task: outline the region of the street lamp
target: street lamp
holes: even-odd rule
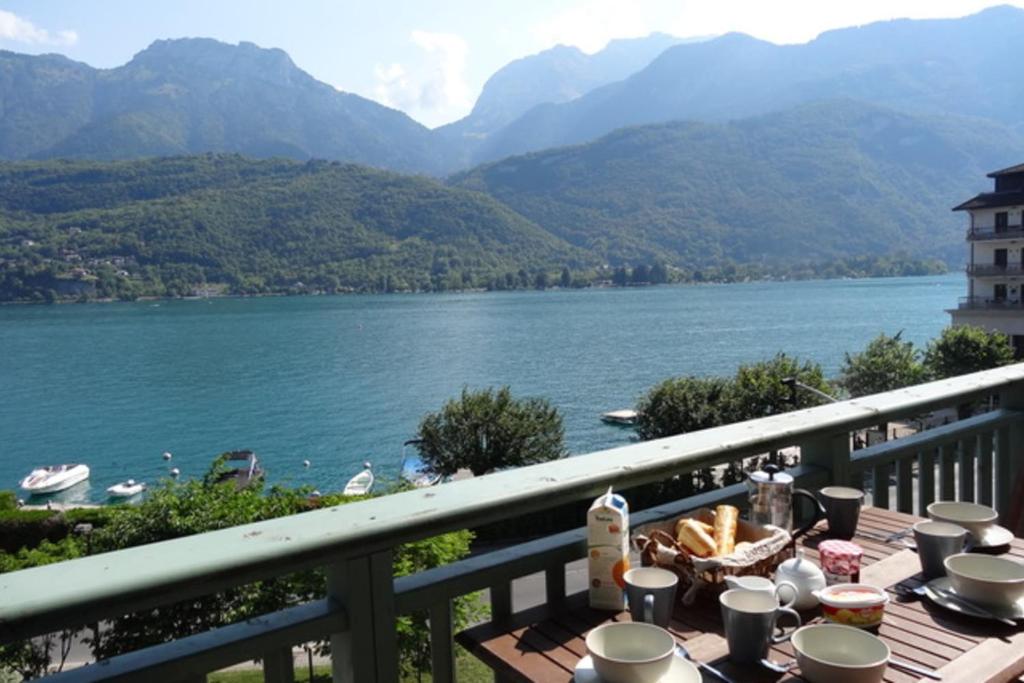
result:
[[[834,397],[820,390],[801,382],[794,377],[788,377],[781,380],[782,384],[790,388],[790,395],[787,401],[795,406],[797,402],[797,396],[796,389],[799,387],[831,402],[840,402],[840,399]]]

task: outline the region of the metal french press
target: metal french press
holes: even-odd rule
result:
[[[750,510],[750,522],[761,525],[772,525],[790,532],[793,525],[793,509],[794,499],[806,498],[814,510],[812,518],[790,534],[794,539],[804,534],[825,516],[823,509],[813,494],[803,489],[794,489],[794,478],[780,469],[776,464],[766,464],[763,469],[750,474],[747,481]]]

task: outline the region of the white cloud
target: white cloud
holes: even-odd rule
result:
[[[376,83],[374,94],[377,99],[387,105],[404,111],[429,127],[453,120],[467,114],[473,103],[469,85],[466,80],[466,67],[468,48],[465,40],[456,34],[414,30],[411,34],[411,42],[422,51],[422,58],[414,64],[377,64],[374,69]]]
[[[32,22],[22,18],[11,12],[0,9],[0,40],[7,40],[32,45],[44,45],[67,46],[77,44],[78,36],[74,30],[62,30],[54,32],[35,26]]]
[[[663,3],[642,1],[638,2],[624,2],[620,0],[588,0],[556,13],[532,27],[531,31],[538,44],[544,47],[560,44],[574,46],[589,54],[599,51],[612,39],[640,37],[657,30],[652,15],[662,9]]]

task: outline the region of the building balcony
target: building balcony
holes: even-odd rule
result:
[[[1003,310],[1024,311],[1024,301],[1017,299],[1012,300],[1006,299],[996,299],[988,297],[961,297],[958,302],[958,309],[963,310]]]
[[[970,228],[967,232],[967,240],[972,241],[981,241],[1011,239],[1020,239],[1024,238],[1024,225],[1015,225],[1004,228],[982,227]]]
[[[966,270],[967,275],[974,277],[1017,277],[1024,276],[1024,264],[1020,263],[1006,264],[984,264],[976,263],[967,265]]]
[[[56,675],[60,681],[141,680],[203,681],[209,672],[254,659],[262,659],[266,681],[293,681],[292,645],[318,640],[330,640],[334,682],[393,683],[398,682],[396,617],[415,612],[428,614],[433,681],[454,681],[452,599],[488,589],[491,600],[490,624],[502,628],[520,615],[512,601],[512,581],[538,573],[544,577],[546,604],[530,610],[557,610],[578,597],[568,592],[566,564],[587,557],[586,533],[582,528],[531,540],[413,575],[392,578],[392,551],[401,544],[591,500],[612,486],[621,491],[793,446],[800,447],[802,462],[790,471],[799,487],[814,489],[830,484],[851,485],[869,490],[871,506],[923,516],[934,499],[977,501],[1002,511],[1005,525],[1024,451],[1024,363],[855,399],[406,492],[0,575],[0,645],[177,603],[312,568],[322,569],[325,598],[130,653]],[[852,436],[857,430],[967,404],[998,405],[998,409],[855,451]],[[632,527],[674,517],[687,510],[726,502],[746,506],[743,483],[630,514]],[[974,668],[1020,662],[1001,650],[992,655],[982,646],[976,657],[944,671],[957,680],[996,680]],[[972,634],[1003,626],[969,624]],[[958,638],[960,649],[974,648],[974,640]]]

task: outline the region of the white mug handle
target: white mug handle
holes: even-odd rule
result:
[[[791,608],[795,603],[799,594],[797,587],[793,583],[786,581],[780,581],[775,588],[775,595],[779,602],[781,608]],[[787,588],[792,591],[792,599],[784,603],[782,601],[781,588]]]

